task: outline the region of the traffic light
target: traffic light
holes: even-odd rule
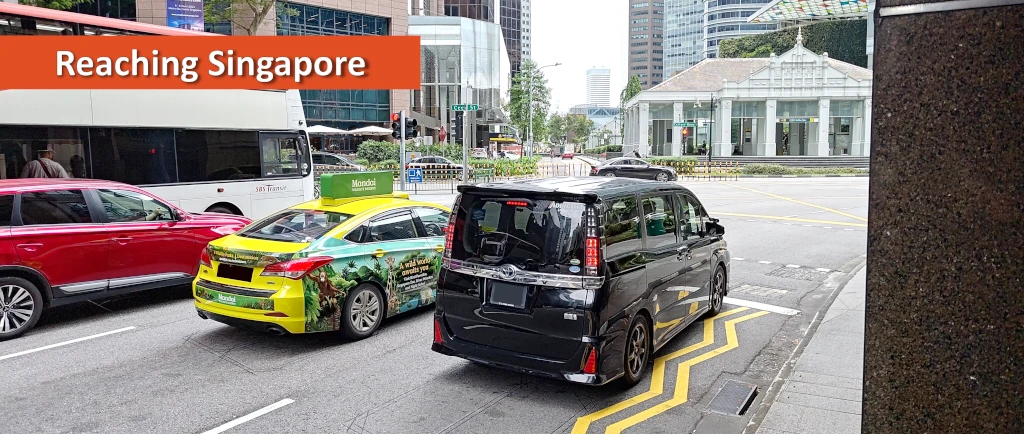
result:
[[[464,133],[463,129],[464,123],[463,118],[465,112],[459,111],[455,113],[455,118],[454,122],[452,126],[452,143],[462,143],[464,140]]]
[[[405,127],[406,134],[406,138],[409,139],[417,137],[417,132],[416,128],[418,124],[416,120],[410,117],[407,117]]]
[[[392,122],[391,127],[393,131],[391,136],[396,139],[401,139],[401,128],[400,121],[401,117],[400,113],[392,113],[391,118]]]
[[[688,137],[690,132],[689,128],[687,127],[683,127],[682,130],[682,136],[684,137]]]

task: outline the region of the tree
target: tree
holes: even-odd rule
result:
[[[593,121],[585,116],[580,114],[569,114],[567,117],[568,128],[570,131],[572,136],[572,140],[578,151],[580,146],[587,142],[591,134],[595,130],[595,125]]]
[[[554,113],[549,118],[547,126],[547,130],[551,142],[561,144],[565,143],[563,137],[567,136],[569,131],[569,125],[567,122],[567,115],[565,115]]]
[[[631,75],[626,85],[620,94],[620,118],[625,110],[625,106],[627,102],[642,91],[642,86],[638,76],[636,75]],[[625,122],[620,122],[620,135],[624,137],[624,128]]]
[[[93,0],[19,0],[19,4],[58,10],[68,10],[80,3],[87,3]]]
[[[511,124],[518,129],[525,139],[529,137],[530,101],[532,99],[533,111],[533,131],[534,139],[547,137],[547,120],[550,108],[550,90],[547,86],[547,81],[542,72],[538,70],[537,64],[529,59],[522,61],[520,72],[514,78],[506,111],[510,113]],[[532,87],[532,98],[530,92]]]
[[[206,0],[204,4],[205,21],[212,23],[228,22],[241,28],[250,36],[255,35],[260,27],[274,8],[277,0]],[[279,17],[289,17],[298,15],[298,11],[286,6],[283,11],[279,11]],[[282,20],[278,19],[278,26]]]

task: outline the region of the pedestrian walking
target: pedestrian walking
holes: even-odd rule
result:
[[[52,150],[44,149],[37,152],[37,158],[26,165],[23,171],[22,178],[70,178],[65,169],[58,163],[52,160],[54,154]]]

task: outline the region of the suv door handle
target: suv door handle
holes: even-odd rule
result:
[[[131,237],[116,237],[111,240],[123,245],[133,240],[132,239]]]
[[[43,246],[43,244],[39,243],[27,243],[23,244],[18,244],[17,247],[25,250],[30,252],[34,252],[37,249]]]

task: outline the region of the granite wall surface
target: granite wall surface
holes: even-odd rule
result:
[[[874,73],[873,147],[871,165],[863,413],[863,433],[1024,433],[1024,157],[1024,5],[876,18]],[[875,8],[922,3],[916,0],[879,0]]]

